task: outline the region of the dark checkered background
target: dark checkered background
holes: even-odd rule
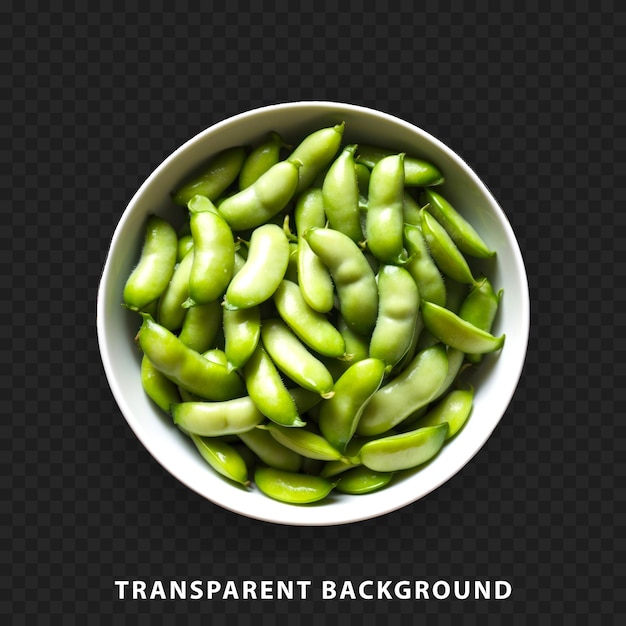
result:
[[[625,91],[616,84],[624,73],[625,10],[622,2],[526,1],[516,13],[497,3],[410,2],[364,3],[227,2],[177,3],[130,1],[97,11],[98,4],[23,2],[4,2],[0,11],[2,236],[2,402],[0,471],[2,554],[0,613],[3,623],[109,624],[122,617],[125,623],[220,623],[228,616],[240,623],[275,624],[278,617],[311,614],[324,624],[334,613],[357,616],[362,624],[385,623],[396,614],[415,624],[434,617],[436,624],[623,624],[626,613],[624,517],[616,505],[624,499],[625,347],[624,322],[616,316],[625,303]],[[516,231],[529,275],[532,310],[529,350],[520,385],[501,424],[477,456],[452,480],[415,504],[384,517],[347,526],[319,528],[277,526],[240,517],[202,499],[165,472],[133,435],[112,397],[100,360],[95,331],[96,293],[109,242],[126,204],[151,171],[178,146],[211,124],[248,109],[277,102],[326,99],[374,107],[417,124],[460,153],[492,189]],[[508,579],[514,591],[507,600],[389,601],[120,601],[113,581],[118,579],[248,579],[347,579]]]

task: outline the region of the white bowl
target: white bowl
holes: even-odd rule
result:
[[[215,504],[248,517],[281,524],[298,525],[336,525],[374,518],[415,502],[453,477],[481,448],[504,415],[518,383],[526,353],[529,330],[529,300],[527,278],[520,250],[507,218],[485,185],[460,157],[434,137],[410,123],[372,109],[340,103],[312,101],[280,104],[252,110],[213,125],[184,144],[163,162],[141,186],[124,211],[112,239],[99,290],[97,308],[97,330],[103,364],[113,395],[132,430],[157,461],[180,481]],[[461,211],[498,255],[484,268],[496,289],[505,288],[493,333],[507,333],[503,351],[486,356],[472,379],[476,392],[472,416],[458,435],[447,443],[431,463],[395,478],[384,490],[357,497],[335,493],[316,505],[297,506],[274,501],[253,488],[246,491],[216,474],[199,455],[193,445],[145,395],[140,382],[140,353],[133,341],[141,319],[121,306],[123,286],[138,257],[147,216],[154,211],[178,224],[184,215],[180,207],[172,205],[169,193],[192,171],[214,153],[231,146],[253,143],[272,129],[294,144],[313,130],[340,122],[346,122],[344,141],[382,145],[432,161],[443,171],[446,181],[441,192]]]

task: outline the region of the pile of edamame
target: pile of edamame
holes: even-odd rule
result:
[[[123,305],[143,318],[136,340],[142,352],[141,382],[149,398],[168,414],[214,470],[242,488],[256,488],[271,498],[294,504],[317,502],[333,493],[362,494],[386,487],[397,473],[426,464],[462,427],[472,411],[474,389],[459,382],[464,367],[479,365],[483,354],[501,350],[505,337],[491,334],[502,291],[496,292],[487,277],[472,269],[475,260],[496,255],[467,221],[437,189],[445,177],[434,164],[385,147],[344,143],[344,123],[318,129],[290,147],[276,131],[268,134],[252,147],[231,147],[212,157],[203,170],[172,192],[172,201],[181,207],[184,225],[178,228],[156,214],[148,217],[140,259],[124,286]]]

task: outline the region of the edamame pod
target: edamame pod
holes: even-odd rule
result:
[[[421,207],[413,197],[405,190],[403,197],[403,218],[405,224],[415,225],[419,225],[421,219],[420,215]]]
[[[222,440],[215,438],[207,438],[191,433],[190,436],[201,455],[214,470],[226,477],[245,486],[249,486],[248,473],[247,467],[244,460],[234,447]]]
[[[281,161],[273,166],[259,177],[252,185],[224,199],[218,206],[219,212],[233,230],[244,230],[254,228],[263,224],[278,214],[288,203],[295,194],[298,183],[298,171],[301,165],[296,161]]]
[[[404,268],[392,265],[383,265],[379,271],[378,276],[379,307],[377,320],[371,338],[369,350],[370,356],[381,360],[386,363],[388,371],[399,362],[406,353],[411,345],[419,311],[420,297],[417,286],[410,273]]]
[[[344,233],[328,228],[310,228],[303,234],[313,251],[327,265],[335,284],[341,313],[346,323],[358,333],[368,335],[375,325],[378,309],[378,291],[374,272],[358,245]]]
[[[175,424],[188,432],[212,437],[230,434],[238,434],[252,429],[265,420],[264,416],[249,396],[245,396],[231,400],[217,402],[187,401],[172,405],[171,412]]]
[[[371,172],[366,219],[366,233],[368,250],[382,263],[395,264],[401,263],[403,259],[403,236],[404,172],[403,165],[404,153],[384,157],[375,166]]]
[[[167,221],[155,215],[151,215],[147,221],[142,252],[138,263],[127,280],[123,292],[123,302],[125,307],[134,311],[139,311],[158,298],[165,290],[174,272],[178,247],[178,238],[175,230]]]
[[[304,426],[304,422],[300,418],[296,403],[285,386],[275,365],[260,342],[243,369],[244,378],[249,395],[262,413],[272,421],[288,427]]]
[[[326,220],[322,190],[318,188],[311,188],[304,191],[299,197],[295,208],[294,215],[298,239],[297,266],[298,281],[299,287],[306,302],[314,309],[322,313],[327,313],[333,308],[334,288],[328,269],[321,260],[311,249],[307,241],[302,235],[310,227],[324,227]]]
[[[270,433],[279,443],[306,458],[315,459],[324,461],[341,460],[344,456],[336,449],[322,436],[305,428],[287,428],[275,424],[269,423],[258,427],[267,429]]]
[[[354,155],[357,148],[357,144],[352,144],[345,147],[336,159],[334,160],[324,178],[322,189],[324,208],[331,228],[344,233],[354,241],[358,243],[364,238],[361,227],[359,209],[359,187],[355,168]]]
[[[294,162],[298,162],[302,164],[298,172],[299,178],[296,193],[300,193],[309,187],[320,172],[332,161],[340,147],[343,135],[345,124],[343,123],[334,126],[317,130],[305,137],[302,142],[298,144],[287,160]]]
[[[444,306],[446,301],[446,288],[443,278],[429,252],[420,227],[406,223],[404,227],[404,244],[409,258],[403,267],[410,273],[418,287],[420,298]]]
[[[239,189],[242,190],[252,185],[256,180],[273,166],[280,161],[280,151],[285,145],[280,135],[274,131],[270,131],[262,140],[248,155],[245,160],[239,174]]]
[[[199,353],[204,353],[214,344],[220,327],[222,322],[222,308],[220,302],[216,300],[215,301],[195,306],[188,309],[183,321],[183,325],[179,334],[179,338],[185,345]]]
[[[342,493],[353,495],[360,495],[376,491],[388,485],[393,478],[394,472],[381,472],[372,470],[365,466],[359,466],[350,469],[346,472],[342,474],[337,483],[336,490]]]
[[[381,385],[385,371],[385,365],[383,361],[373,358],[367,358],[351,365],[336,382],[334,388],[335,393],[333,397],[321,403],[318,422],[321,433],[329,443],[341,453],[345,453],[346,447],[353,435],[366,404]]]
[[[283,280],[276,290],[273,297],[278,313],[283,320],[305,345],[322,355],[333,357],[342,357],[345,353],[345,342],[341,334],[325,315],[313,309],[306,303],[298,285],[288,280]]]
[[[303,460],[302,456],[296,452],[284,446],[275,439],[268,430],[259,428],[254,428],[251,430],[238,435],[243,443],[257,455],[261,462],[273,468],[286,471],[297,472],[301,469]]]
[[[442,344],[437,344],[419,352],[406,369],[379,389],[372,397],[365,408],[357,426],[356,432],[361,436],[365,436],[381,434],[398,424],[410,414],[429,403],[439,390],[446,376],[448,365],[446,350]]]
[[[448,423],[443,423],[435,426],[430,426],[399,434],[381,438],[364,444],[359,452],[358,457],[363,465],[371,470],[383,472],[393,472],[416,467],[431,459],[438,453],[445,442],[448,429]]]
[[[477,284],[467,262],[463,255],[446,231],[432,215],[428,211],[421,209],[422,220],[421,224],[422,232],[429,248],[432,257],[439,268],[444,274],[459,282],[469,284]]]
[[[287,376],[301,386],[308,390],[315,391],[325,398],[332,397],[334,382],[332,375],[323,363],[310,352],[287,325],[281,320],[277,318],[264,320],[261,327],[261,336],[262,342],[275,365]]]
[[[142,314],[143,322],[138,334],[138,342],[144,353],[154,366],[177,385],[190,392],[210,400],[223,400],[235,398],[243,394],[244,390],[242,382],[237,374],[206,359],[202,355],[184,345],[180,339],[164,327],[157,323],[148,315]]]
[[[230,282],[225,295],[224,306],[231,309],[250,308],[260,304],[271,298],[280,283],[283,279],[288,266],[290,253],[289,242],[282,228],[275,224],[264,224],[253,231],[250,241],[246,263]]]
[[[254,481],[259,490],[273,499],[292,504],[305,504],[314,502],[324,499],[334,489],[335,484],[327,479],[312,475],[308,475],[295,472],[288,472],[269,467],[259,467],[255,472]]]
[[[486,258],[494,255],[495,251],[491,250],[472,226],[442,195],[431,189],[425,189],[423,193],[424,195],[424,204],[429,203],[429,211],[445,229],[457,246],[460,251],[473,257]]]
[[[239,146],[223,150],[213,157],[204,167],[202,172],[180,187],[173,195],[174,203],[185,206],[194,195],[202,195],[214,201],[236,180],[246,155],[246,148]]]
[[[406,156],[404,161],[405,179],[405,185],[408,187],[420,187],[438,185],[444,183],[444,178],[440,170],[430,162],[411,156]],[[371,169],[382,159],[393,154],[392,151],[376,146],[360,144],[356,158],[357,162],[365,164]]]
[[[261,319],[259,307],[254,306],[246,309],[232,310],[224,308],[223,315],[223,327],[225,344],[224,348],[229,365],[232,369],[240,369],[246,364],[258,345],[260,337]]]
[[[148,358],[144,355],[141,362],[141,380],[142,386],[147,395],[163,410],[169,414],[171,405],[180,402],[180,397],[177,386],[151,364]]]
[[[159,300],[157,316],[158,323],[171,331],[175,331],[181,328],[184,322],[187,309],[182,306],[189,296],[189,279],[193,262],[194,252],[192,249],[176,267],[172,277],[168,285]]]
[[[189,278],[189,298],[183,305],[187,307],[214,301],[223,294],[230,282],[233,275],[235,250],[234,238],[230,227],[218,213],[211,201],[202,196],[194,196],[189,203],[191,232],[194,244],[194,252],[192,265]]]
[[[458,313],[459,317],[479,328],[490,333],[498,310],[500,301],[503,293],[502,289],[496,293],[487,278],[484,277],[478,280],[478,285],[472,288],[460,307]],[[466,358],[470,363],[479,363],[482,357],[480,354],[468,354]]]
[[[460,430],[467,420],[471,412],[473,403],[474,392],[472,386],[468,389],[455,389],[446,394],[439,403],[418,420],[418,427],[435,426],[446,422],[449,426],[446,439],[449,439],[453,436]]]
[[[449,346],[467,353],[483,354],[501,349],[505,340],[505,334],[496,337],[466,321],[454,313],[443,307],[432,303],[423,302],[421,311],[425,326],[433,335]]]
[[[193,246],[193,238],[191,234],[186,234],[179,237],[178,241],[177,256],[177,262],[180,263],[184,257],[192,250]]]

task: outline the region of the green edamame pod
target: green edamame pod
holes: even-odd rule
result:
[[[505,334],[496,337],[466,321],[451,311],[433,303],[423,302],[421,311],[425,326],[433,335],[449,346],[467,353],[483,354],[501,349],[505,340]]]
[[[185,234],[187,235],[180,236],[178,240],[177,257],[177,262],[180,263],[185,256],[193,249],[193,238],[191,234]]]
[[[126,308],[135,311],[140,311],[152,302],[159,298],[166,288],[174,272],[178,247],[178,238],[175,230],[167,221],[155,215],[151,215],[147,221],[141,255],[138,263],[131,273],[126,282],[123,292],[123,303]]]
[[[459,282],[469,284],[476,284],[470,268],[465,258],[454,242],[443,227],[439,223],[428,211],[421,209],[422,220],[421,224],[422,232],[430,251],[432,257],[439,268],[445,275]]]
[[[151,364],[148,358],[144,355],[141,362],[141,380],[142,386],[146,393],[161,409],[169,414],[171,405],[180,402],[180,397],[177,386]]]
[[[331,228],[342,232],[357,243],[363,240],[363,235],[361,227],[359,209],[359,187],[355,168],[354,155],[357,148],[357,144],[352,144],[345,147],[336,159],[334,160],[324,178],[322,189],[324,208]]]
[[[345,322],[358,333],[368,335],[375,325],[378,309],[378,292],[375,275],[367,259],[356,243],[345,234],[329,228],[310,228],[303,234],[313,251],[328,268],[334,281],[338,297],[340,310]]]
[[[311,185],[316,177],[334,158],[341,145],[345,124],[343,123],[334,126],[317,130],[305,137],[302,142],[298,144],[287,160],[293,162],[299,162],[303,165],[299,169],[298,176],[299,178],[296,193],[301,193]]]
[[[364,466],[359,466],[350,469],[346,472],[342,474],[336,485],[336,490],[342,493],[353,495],[359,495],[373,492],[387,486],[393,478],[395,472],[381,472],[372,470]]]
[[[420,297],[417,286],[410,273],[404,268],[392,265],[383,265],[379,271],[378,276],[379,307],[377,320],[371,338],[369,350],[370,356],[386,362],[388,372],[406,353],[411,345],[419,311]]]
[[[446,288],[443,278],[429,252],[420,227],[407,222],[404,226],[404,243],[408,255],[408,259],[404,267],[412,276],[417,285],[421,299],[430,301],[445,306],[446,298]]]
[[[262,140],[248,155],[243,163],[239,176],[239,189],[242,190],[249,187],[274,165],[280,161],[280,151],[285,145],[280,135],[274,131],[270,131]]]
[[[304,457],[324,461],[341,460],[344,456],[336,449],[322,436],[306,428],[288,428],[275,424],[269,423],[258,427],[267,429],[270,433],[279,443]]]
[[[384,157],[375,166],[371,172],[366,220],[366,232],[368,249],[381,263],[398,264],[403,261],[403,232],[404,218],[403,214],[404,196],[404,171],[403,167],[404,153]]]
[[[261,323],[260,311],[258,305],[246,309],[232,310],[224,308],[223,315],[223,327],[225,343],[224,348],[230,367],[234,369],[241,369],[247,362],[259,343]]]
[[[245,461],[236,449],[231,445],[217,438],[205,438],[195,434],[191,433],[190,436],[193,442],[202,456],[212,468],[222,475],[245,486],[249,486],[248,473],[247,467]]]
[[[444,178],[439,169],[430,162],[408,155],[404,159],[405,181],[406,187],[420,187],[438,185],[444,183]],[[371,169],[382,159],[393,154],[392,151],[376,146],[360,144],[356,159],[358,163],[363,163]]]
[[[450,388],[457,378],[463,364],[466,356],[464,352],[455,348],[447,347],[448,369],[446,376],[439,390],[431,400],[431,403],[445,394]]]
[[[405,370],[379,389],[372,397],[366,406],[357,426],[356,432],[361,436],[365,436],[381,434],[397,425],[410,414],[429,403],[439,390],[446,376],[448,365],[446,350],[442,344],[437,344],[419,352]]]
[[[332,398],[323,401],[320,406],[319,419],[319,427],[322,434],[329,443],[343,454],[348,443],[354,434],[358,423],[366,404],[381,385],[385,371],[385,363],[379,359],[368,358],[356,362],[347,369],[336,382],[334,388],[335,393]]]
[[[473,227],[442,195],[431,189],[424,189],[424,204],[429,203],[429,211],[446,230],[461,252],[474,257],[487,258],[495,255],[495,251],[490,249]]]
[[[485,331],[490,332],[494,322],[503,292],[502,289],[496,293],[487,278],[484,277],[478,280],[478,285],[472,288],[460,307],[458,314],[464,320]],[[482,357],[480,354],[468,354],[466,358],[470,363],[479,363]]]
[[[248,360],[243,369],[244,378],[249,395],[262,413],[272,421],[285,426],[291,427],[304,426],[304,422],[300,418],[296,403],[285,386],[275,365],[260,342],[254,352]]]
[[[466,422],[471,412],[473,403],[474,392],[472,386],[468,389],[455,389],[446,394],[438,404],[427,412],[418,422],[419,427],[435,426],[446,422],[449,426],[446,439],[449,439],[457,433]]]
[[[261,327],[261,340],[271,359],[280,370],[293,381],[308,390],[317,392],[324,398],[332,397],[333,393],[334,380],[326,366],[309,351],[293,332],[280,318],[265,319]]]
[[[194,196],[189,203],[191,232],[194,243],[194,256],[189,278],[189,298],[183,305],[187,307],[214,301],[221,296],[230,282],[233,275],[235,250],[235,245],[232,231],[225,221],[217,212],[212,202],[203,196]]]
[[[185,345],[199,353],[204,353],[214,344],[220,327],[222,322],[222,308],[220,302],[216,300],[215,301],[202,304],[189,308],[184,318],[181,330],[179,334],[179,338]]]
[[[444,423],[434,426],[430,426],[399,434],[381,438],[363,445],[358,455],[361,462],[364,466],[374,471],[393,472],[416,467],[431,459],[438,453],[445,442],[448,430],[448,423]]]
[[[342,357],[345,353],[345,342],[342,335],[326,316],[310,307],[305,300],[298,285],[288,280],[283,280],[275,291],[273,298],[279,315],[305,345],[322,355],[333,357]]]
[[[154,366],[178,386],[199,396],[211,400],[224,400],[234,398],[243,394],[244,390],[241,380],[235,373],[206,359],[200,354],[186,346],[172,333],[164,327],[157,323],[148,315],[142,314],[143,322],[138,334],[138,342],[144,353]]]
[[[419,225],[421,220],[420,211],[421,211],[421,207],[411,194],[405,190],[403,197],[403,218],[405,224],[415,225]]]
[[[371,173],[369,168],[363,164],[355,162],[355,169],[359,192],[359,200],[358,202],[360,211],[364,211],[367,210],[368,200],[368,192]],[[363,222],[361,225],[361,230],[363,233]]]
[[[299,287],[306,302],[314,309],[322,313],[328,313],[333,308],[334,288],[328,269],[321,260],[311,249],[303,234],[310,227],[324,227],[326,220],[322,190],[318,188],[311,188],[304,191],[298,198],[294,213],[298,242],[297,270]]]
[[[189,296],[189,279],[193,262],[194,252],[192,249],[176,267],[169,283],[159,300],[157,317],[159,324],[171,331],[175,331],[181,328],[184,322],[187,309],[182,306]]]
[[[348,365],[369,357],[369,338],[361,334],[355,332],[346,322],[340,314],[337,320],[337,328],[344,338],[346,349],[346,359],[342,361]]]
[[[234,277],[226,290],[224,306],[231,309],[250,308],[260,304],[271,298],[280,283],[283,279],[289,263],[290,248],[288,239],[281,227],[274,224],[264,224],[253,231],[250,241],[246,263]]]
[[[292,504],[305,504],[314,502],[324,499],[334,489],[335,483],[317,476],[285,471],[269,467],[260,467],[255,470],[254,481],[261,492],[273,499]]]
[[[232,400],[213,402],[187,400],[177,404],[172,404],[171,413],[175,424],[188,432],[211,437],[234,434],[238,434],[251,430],[264,421],[265,417],[248,395]]]
[[[225,368],[228,368],[228,360],[224,351],[218,348],[212,348],[203,353],[203,357]]]
[[[218,211],[233,230],[244,230],[254,228],[267,222],[281,211],[288,203],[295,194],[298,183],[298,171],[301,165],[296,161],[280,161],[264,173],[250,186],[226,198],[218,204]]]
[[[239,436],[243,443],[254,452],[261,462],[273,468],[286,471],[297,472],[301,469],[303,460],[301,455],[278,442],[267,429],[255,428],[244,433],[240,433]]]
[[[214,201],[236,180],[246,155],[246,149],[241,146],[224,149],[213,157],[209,161],[203,168],[202,172],[180,187],[173,195],[174,203],[185,206],[194,195],[202,195]]]

